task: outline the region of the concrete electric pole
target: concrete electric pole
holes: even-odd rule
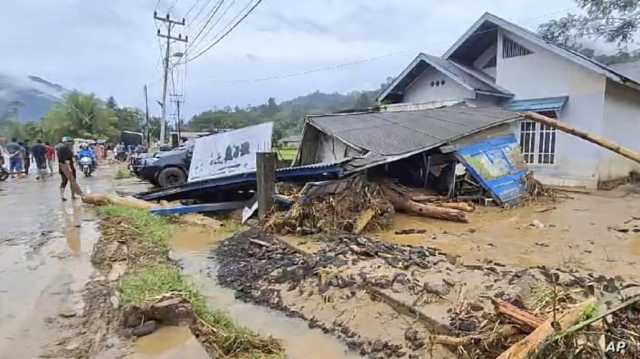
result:
[[[171,34],[173,26],[177,25],[184,26],[185,24],[185,18],[180,21],[171,20],[169,13],[164,17],[158,17],[156,12],[154,12],[154,19],[166,23],[167,31],[166,35],[161,33],[159,28],[156,36],[166,39],[166,49],[163,63],[164,67],[162,98],[162,110],[160,134],[160,144],[164,146],[166,138],[166,107],[167,88],[168,76],[170,69],[170,49],[172,40],[187,43],[188,41],[188,36],[182,37],[181,33],[177,37],[173,37]]]

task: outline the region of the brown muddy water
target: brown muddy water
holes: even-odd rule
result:
[[[279,312],[263,307],[239,301],[235,299],[233,290],[218,285],[215,276],[215,267],[212,273],[212,260],[210,253],[217,243],[232,235],[229,231],[222,230],[218,231],[190,227],[182,227],[171,241],[172,248],[171,257],[179,261],[185,273],[188,274],[206,297],[211,308],[227,312],[236,323],[264,335],[270,335],[281,340],[289,358],[308,358],[312,359],[339,358],[355,358],[360,356],[350,352],[344,344],[335,338],[317,329],[310,329],[306,321],[296,318],[290,318]]]
[[[82,294],[85,285],[94,271],[90,261],[93,246],[98,237],[96,218],[94,210],[78,201],[61,202],[59,198],[59,176],[55,174],[44,182],[37,182],[34,176],[17,180],[11,179],[0,184],[0,358],[34,358],[41,354],[44,347],[57,337],[59,330],[48,324],[62,313],[80,313],[83,308]],[[80,184],[86,192],[103,191],[111,187],[111,169],[101,169],[91,178],[80,178]]]

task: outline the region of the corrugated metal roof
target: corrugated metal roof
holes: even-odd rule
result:
[[[396,156],[427,150],[480,131],[500,124],[518,119],[519,115],[513,112],[491,106],[483,106],[473,107],[467,104],[459,104],[454,106],[415,111],[375,112],[341,115],[334,115],[314,116],[309,118],[309,123],[320,130],[343,141],[353,147],[371,152],[367,157]]]
[[[507,103],[504,107],[512,111],[532,111],[536,112],[543,111],[560,111],[564,106],[568,100],[568,96],[563,96],[559,97],[554,97],[531,99],[513,100]]]

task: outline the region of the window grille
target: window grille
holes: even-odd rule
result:
[[[527,120],[523,120],[520,124],[520,145],[522,154],[526,163],[530,164],[549,165],[555,164],[556,144],[556,129],[546,125]]]

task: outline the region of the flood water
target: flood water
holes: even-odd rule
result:
[[[343,343],[332,336],[328,335],[317,329],[309,329],[306,321],[296,318],[290,318],[279,312],[263,307],[239,301],[235,299],[233,290],[219,286],[216,280],[207,274],[212,271],[213,260],[210,253],[217,243],[232,235],[228,232],[189,228],[184,230],[177,231],[175,238],[171,241],[173,258],[179,260],[186,274],[190,275],[195,283],[206,297],[211,308],[227,312],[236,323],[263,335],[270,335],[282,341],[288,358],[307,358],[314,359],[337,358],[360,358],[355,353],[349,352],[347,348]]]

